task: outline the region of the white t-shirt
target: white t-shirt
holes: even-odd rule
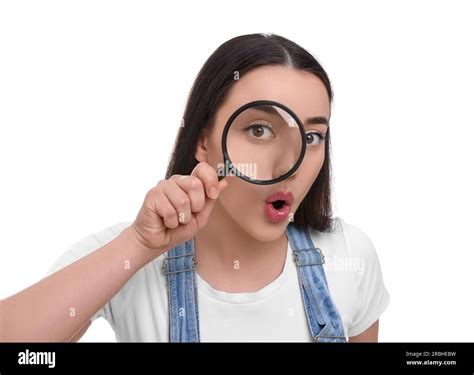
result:
[[[199,315],[201,342],[312,342],[304,310],[298,279],[296,266],[293,260],[291,248],[289,244],[284,269],[277,278],[257,292],[245,293],[232,293],[216,290],[197,274]],[[333,231],[326,233],[310,230],[311,237],[315,246],[320,248],[325,256],[324,267],[331,295],[339,311],[347,337],[358,335],[371,326],[380,316],[389,304],[390,297],[384,285],[379,261],[372,242],[360,229],[336,217]],[[138,271],[106,305],[92,317],[92,321],[99,317],[106,318],[114,330],[118,341],[168,341],[168,304],[165,277],[161,270],[163,254]],[[132,223],[123,222],[90,235],[76,243],[60,257],[49,271],[49,275],[111,241]]]

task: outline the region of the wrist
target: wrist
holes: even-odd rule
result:
[[[137,236],[133,227],[129,226],[123,230],[119,236],[121,241],[123,242],[122,247],[125,250],[124,257],[125,266],[129,266],[131,270],[137,271],[160,255],[161,253],[151,250],[142,244],[137,237]]]

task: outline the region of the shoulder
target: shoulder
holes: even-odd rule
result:
[[[96,231],[87,235],[70,245],[59,257],[49,270],[46,275],[47,276],[59,270],[103,246],[114,239],[116,237],[125,229],[132,224],[129,222],[118,222],[118,223]]]
[[[371,259],[377,256],[375,248],[371,240],[367,234],[357,226],[346,221],[339,217],[336,217],[331,220],[331,226],[330,230],[326,232],[322,232],[314,230],[310,230],[310,234],[315,246],[321,248],[321,249],[325,255],[330,256],[361,257],[367,259]]]
[[[331,271],[346,271],[342,273],[350,274],[354,277],[353,281],[358,285],[364,281],[376,279],[382,279],[381,268],[377,251],[372,241],[366,233],[357,226],[346,221],[339,217],[337,217],[331,220],[331,229],[327,232],[322,232],[310,230],[311,239],[316,247],[320,248],[325,257],[327,271]]]
[[[328,279],[330,289],[348,327],[348,336],[358,335],[369,327],[376,321],[388,306],[390,297],[383,280],[382,270],[377,252],[372,241],[366,233],[357,226],[349,223],[338,217],[333,219],[330,232],[322,232],[310,230],[311,237],[315,246],[320,248],[325,257],[325,269]]]

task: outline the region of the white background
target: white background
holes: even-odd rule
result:
[[[191,84],[203,62],[220,44],[237,35],[259,32],[272,32],[287,37],[311,51],[329,73],[335,92],[332,127],[336,214],[367,232],[377,249],[392,302],[380,320],[380,341],[470,341],[474,340],[473,265],[472,218],[474,185],[472,175],[474,113],[472,107],[474,72],[472,9],[467,1],[370,2],[264,1],[213,2],[83,1],[1,1],[0,6],[0,298],[4,298],[38,281],[65,249],[83,237],[121,221],[134,219],[147,190],[162,180]],[[82,341],[115,341],[114,332],[102,318],[92,326]]]

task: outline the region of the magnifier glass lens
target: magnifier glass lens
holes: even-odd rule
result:
[[[231,163],[234,168],[234,173],[256,180],[270,181],[286,174],[297,164],[303,145],[300,128],[297,121],[289,112],[275,105],[257,105],[248,108],[237,115],[230,125],[226,138],[228,155]]]

